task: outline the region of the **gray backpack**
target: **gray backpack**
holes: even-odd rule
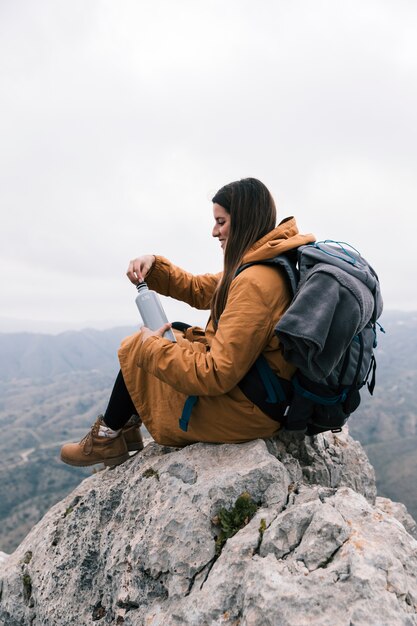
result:
[[[377,344],[376,335],[377,320],[381,314],[383,305],[377,274],[362,256],[348,244],[328,240],[302,246],[290,253],[262,262],[275,265],[283,271],[293,294],[292,302],[274,330],[281,343],[285,359],[295,365],[297,370],[292,380],[287,381],[275,375],[262,354],[239,385],[246,396],[266,413],[289,430],[301,431],[310,436],[325,431],[339,432],[360,402],[360,390],[366,383],[370,394],[374,390],[376,365],[374,350]],[[243,271],[248,265],[240,267],[238,272]]]

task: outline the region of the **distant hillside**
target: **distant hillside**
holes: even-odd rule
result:
[[[365,390],[362,394],[363,400],[361,406],[349,421],[351,433],[361,438],[362,443],[369,445],[391,440],[397,437],[405,438],[417,436],[417,314],[388,313],[384,316],[383,323],[386,334],[378,333],[378,346],[375,353],[377,361],[376,379],[377,383],[372,399]]]
[[[136,330],[131,328],[116,328],[111,330],[68,332],[56,336],[28,333],[0,334],[0,426],[2,434],[0,441],[0,551],[11,552],[32,527],[54,503],[60,500],[77,485],[84,476],[91,474],[92,469],[72,468],[59,461],[59,449],[62,442],[79,440],[98,414],[104,410],[118,369],[117,352],[121,339]]]
[[[57,459],[60,442],[80,440],[98,413],[104,410],[118,369],[117,350],[122,338],[134,332],[136,328],[116,328],[111,330],[68,332],[56,336],[26,333],[0,334],[0,426],[2,434],[0,441],[0,551],[10,552],[49,507],[71,490],[91,469],[84,470],[66,467]],[[417,313],[384,313],[382,322],[387,334],[378,333],[377,366],[377,384],[373,399],[364,391],[362,405],[349,421],[350,434],[362,442],[376,470],[379,494],[405,503],[413,516],[417,519],[417,404],[416,400],[417,382]]]
[[[383,315],[382,324],[387,333],[378,333],[379,346],[376,351],[377,365],[377,383],[373,398],[364,390],[362,404],[349,420],[349,429],[351,435],[361,441],[376,471],[378,491],[381,495],[404,502],[412,515],[417,518],[417,438],[417,313],[389,312]]]
[[[116,353],[122,338],[133,333],[137,329],[129,327],[122,327],[100,331],[89,329],[81,331],[70,331],[56,335],[51,335],[36,333],[0,333],[0,380],[7,381],[14,379],[43,379],[66,373],[98,369],[102,372],[108,372],[114,369],[116,361]]]
[[[48,509],[63,498],[86,476],[91,475],[92,468],[73,468],[62,463],[59,458],[59,446],[55,445],[49,447],[24,450],[20,455],[16,454],[0,467],[0,543],[1,551],[8,553],[12,552],[22,539],[44,514]]]

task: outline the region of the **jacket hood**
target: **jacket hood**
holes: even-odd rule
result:
[[[281,221],[279,225],[254,244],[243,257],[242,264],[251,263],[257,261],[261,261],[272,258],[305,244],[314,242],[316,239],[314,235],[310,233],[305,235],[300,234],[294,217],[288,217]]]

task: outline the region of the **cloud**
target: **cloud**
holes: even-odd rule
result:
[[[211,236],[211,192],[227,182],[249,175],[261,178],[275,195],[281,216],[295,213],[302,229],[324,236],[333,232],[357,245],[383,275],[388,308],[417,308],[417,294],[410,293],[415,202],[417,79],[417,8],[413,2],[271,1],[194,2],[190,0],[117,3],[113,1],[61,4],[46,0],[30,3],[19,1],[0,4],[0,75],[3,91],[0,107],[0,202],[2,221],[0,236],[1,311],[8,317],[28,317],[25,299],[36,318],[79,319],[104,317],[121,319],[130,291],[124,273],[129,259],[144,252],[159,252],[195,272],[219,270],[222,256]]]

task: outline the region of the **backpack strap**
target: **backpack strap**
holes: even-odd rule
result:
[[[373,395],[376,379],[376,360],[374,355],[372,355],[369,369],[365,380],[368,381],[369,376],[372,372],[371,382],[367,382],[367,387],[370,394],[371,395]]]
[[[244,270],[254,265],[271,265],[280,268],[284,271],[285,278],[293,297],[297,288],[300,276],[297,267],[297,263],[296,250],[292,250],[287,253],[279,255],[269,259],[247,263],[239,267],[235,273],[235,277]]]
[[[192,409],[198,400],[198,396],[192,395],[187,398],[183,408],[182,414],[179,420],[179,425],[180,429],[187,433],[188,427],[191,416]]]
[[[294,375],[292,381],[294,389],[296,395],[311,401],[316,404],[319,404],[325,406],[331,406],[345,401],[347,394],[348,389],[343,389],[340,394],[327,396],[318,394],[311,391],[302,386],[297,375]]]
[[[279,402],[284,402],[286,398],[283,388],[278,378],[269,365],[265,357],[261,354],[256,361],[255,365],[267,393],[266,402],[271,404]]]

